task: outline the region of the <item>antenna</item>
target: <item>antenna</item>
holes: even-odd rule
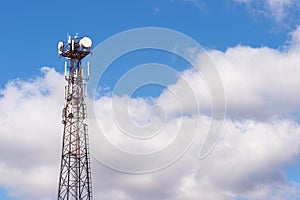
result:
[[[92,185],[91,178],[90,159],[88,141],[88,131],[86,121],[85,89],[88,78],[84,77],[83,68],[81,64],[81,60],[91,53],[92,47],[92,42],[90,38],[86,37],[79,38],[77,34],[73,39],[69,34],[66,42],[58,42],[58,54],[66,58],[65,66],[65,77],[67,82],[67,86],[65,86],[65,98],[66,102],[62,112],[62,121],[64,128],[63,135],[62,152],[59,183],[58,194],[58,200],[92,200]],[[89,63],[88,65],[88,76],[89,76]]]
[[[65,73],[64,74],[66,78],[67,76],[67,62],[65,60],[64,70],[65,68]]]
[[[68,44],[71,44],[71,37],[68,33]]]
[[[58,44],[58,54],[61,55],[63,51],[64,43],[65,42],[60,41]]]
[[[90,62],[88,60],[87,64],[88,76],[89,79],[90,75]]]

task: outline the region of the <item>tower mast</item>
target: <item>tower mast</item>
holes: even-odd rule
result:
[[[58,194],[58,200],[92,200],[92,188],[90,162],[88,139],[88,127],[85,121],[87,117],[85,98],[86,82],[89,77],[85,77],[83,68],[81,65],[81,60],[89,54],[90,54],[92,46],[92,42],[90,38],[86,37],[79,38],[77,35],[73,38],[68,35],[68,42],[58,42],[58,54],[66,58],[65,67],[65,78],[67,82],[67,86],[65,86],[65,98],[66,102],[62,112],[62,122],[64,126],[60,172]],[[87,69],[89,72],[89,64]]]

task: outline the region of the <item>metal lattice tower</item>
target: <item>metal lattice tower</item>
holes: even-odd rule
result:
[[[80,61],[91,52],[92,42],[89,37],[83,37],[79,39],[77,35],[73,38],[68,36],[68,42],[59,42],[58,47],[58,51],[59,55],[64,57],[68,60],[65,63],[65,77],[67,82],[67,86],[65,86],[65,97],[66,103],[62,112],[62,122],[64,125],[62,151],[61,164],[58,194],[58,200],[92,200],[92,188],[90,162],[88,139],[88,127],[85,121],[87,116],[85,100],[86,86],[86,82],[89,77],[89,65],[87,68],[88,76],[84,78],[84,71]]]

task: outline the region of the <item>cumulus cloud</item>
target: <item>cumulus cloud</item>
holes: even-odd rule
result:
[[[55,192],[55,185],[56,181],[52,177],[57,177],[58,163],[56,154],[60,154],[58,141],[61,140],[61,128],[59,125],[61,121],[59,118],[61,112],[60,109],[63,104],[61,96],[63,95],[63,88],[61,88],[63,81],[62,75],[58,74],[54,69],[46,68],[42,68],[41,71],[43,76],[29,81],[15,80],[8,82],[4,89],[1,90],[0,109],[1,132],[0,149],[1,154],[0,161],[0,184],[5,187],[12,196],[20,196],[24,199],[49,199]]]
[[[295,197],[299,194],[296,189],[300,187],[298,183],[289,184],[284,175],[284,169],[291,162],[295,156],[299,154],[300,146],[299,137],[300,126],[290,121],[282,121],[271,123],[256,122],[252,120],[246,120],[241,122],[237,122],[228,120],[224,128],[224,135],[214,151],[206,159],[198,161],[197,156],[197,152],[201,141],[195,142],[192,148],[187,152],[185,156],[169,168],[154,173],[142,175],[128,175],[113,171],[101,166],[93,159],[94,173],[94,182],[96,191],[99,191],[99,195],[111,195],[109,199],[113,199],[116,191],[121,190],[128,199],[180,199],[203,199],[207,200],[214,199],[233,199],[239,196],[247,197],[251,199],[283,199],[288,195]],[[207,119],[203,118],[203,127],[207,126]]]
[[[175,84],[171,85],[158,97],[154,99],[113,96],[101,96],[95,103],[97,116],[106,135],[113,143],[127,150],[145,152],[156,150],[169,143],[180,126],[180,113],[184,114],[183,120],[199,120],[198,137],[184,156],[168,168],[150,174],[135,175],[120,173],[102,165],[92,156],[93,190],[95,199],[119,200],[154,199],[171,200],[200,199],[209,200],[213,199],[228,200],[244,197],[252,200],[273,199],[294,199],[299,196],[300,183],[287,180],[284,173],[287,166],[293,162],[300,153],[300,127],[298,123],[300,97],[298,93],[300,84],[297,74],[300,74],[299,59],[300,48],[299,41],[299,29],[297,29],[286,47],[282,50],[272,49],[267,47],[255,48],[244,46],[233,47],[224,52],[212,50],[208,52],[219,72],[224,84],[228,113],[223,130],[223,135],[212,153],[201,161],[197,157],[205,131],[209,128],[211,105],[209,92],[201,75],[192,70],[185,70]],[[65,82],[63,76],[51,68],[42,68],[42,76],[31,80],[12,80],[1,90],[0,107],[1,138],[0,143],[0,184],[11,195],[21,199],[55,199],[57,191],[62,134],[61,111],[63,104],[63,86]],[[122,119],[124,108],[128,109],[129,115],[137,127],[144,127],[152,123],[160,125],[164,124],[162,134],[149,140],[137,141],[124,135],[112,114],[116,108]],[[199,101],[200,113],[196,110],[185,90],[187,81]],[[182,98],[178,105],[175,93]],[[199,54],[198,65],[204,65]],[[111,107],[113,99],[115,108]],[[131,128],[124,123],[125,128]],[[152,107],[155,103],[159,107]]]
[[[282,117],[291,118],[299,116],[300,108],[299,104],[300,96],[296,91],[299,91],[300,79],[297,77],[300,72],[299,42],[300,34],[299,27],[289,35],[292,36],[285,46],[279,49],[273,49],[268,47],[254,48],[247,46],[237,46],[226,50],[225,52],[214,50],[207,52],[215,65],[220,75],[223,82],[226,96],[227,106],[227,116],[236,119],[244,118],[264,120],[270,119],[276,117]],[[211,112],[211,98],[204,79],[192,69],[184,71],[181,77],[176,84],[168,86],[169,91],[165,90],[156,101],[159,105],[163,105],[166,112],[170,115],[181,112],[191,114],[197,111],[190,95],[185,95],[187,90],[186,82],[192,88],[198,102],[202,114]],[[172,94],[175,93],[180,96],[181,104],[169,104],[170,101],[176,102],[176,97]],[[202,56],[200,54],[197,59],[200,67],[207,64],[201,60]]]

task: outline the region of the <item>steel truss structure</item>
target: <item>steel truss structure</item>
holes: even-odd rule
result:
[[[88,135],[88,127],[86,123],[87,111],[85,102],[86,86],[86,82],[89,76],[89,71],[88,73],[88,77],[84,77],[84,71],[80,61],[91,52],[91,41],[88,37],[79,38],[76,36],[72,39],[69,35],[68,42],[59,42],[58,49],[59,55],[64,57],[68,60],[65,63],[65,77],[67,82],[67,86],[65,86],[65,97],[66,103],[62,112],[62,122],[64,126],[63,137],[61,162],[59,183],[58,196],[57,200],[92,200],[92,189],[91,174]]]

